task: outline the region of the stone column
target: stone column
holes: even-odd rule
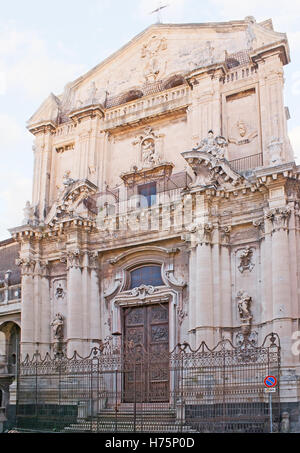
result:
[[[196,345],[198,346],[202,340],[207,342],[209,346],[213,346],[214,340],[213,336],[214,332],[213,325],[214,325],[213,306],[213,300],[212,259],[212,254],[211,235],[213,227],[209,224],[204,224],[200,226],[195,238],[197,243],[196,250],[196,271],[195,275],[196,279],[196,297],[195,301],[196,309],[195,317],[196,321]]]
[[[49,200],[50,181],[52,149],[52,134],[51,136],[52,129],[51,127],[47,127],[36,133],[36,140],[34,148],[35,159],[35,163],[33,187],[33,206],[38,208],[38,217],[44,220]]]
[[[31,357],[35,350],[34,342],[35,328],[34,294],[34,287],[33,276],[35,264],[34,260],[27,258],[25,259],[23,258],[19,260],[18,259],[17,264],[21,266],[22,279],[21,312],[22,325],[21,330],[21,356],[24,358],[28,353]]]
[[[284,84],[282,63],[278,51],[276,54],[265,56],[258,60],[259,91],[261,110],[261,117],[263,144],[264,165],[271,165],[294,160],[287,133],[287,128],[283,97],[283,90]]]
[[[75,350],[82,355],[83,321],[82,292],[82,263],[81,265],[82,253],[78,250],[67,251],[67,273],[68,305],[67,328],[67,350],[68,356],[72,356]]]
[[[40,264],[41,275],[40,278],[40,298],[39,302],[40,320],[40,332],[39,337],[40,347],[39,349],[43,357],[47,352],[50,352],[51,336],[51,331],[50,324],[51,320],[50,318],[51,314],[50,309],[50,287],[48,273],[48,262],[43,260]]]
[[[273,306],[273,330],[280,335],[283,355],[283,362],[289,361],[290,354],[290,344],[292,332],[291,309],[291,289],[290,266],[288,231],[288,223],[290,215],[290,209],[286,207],[272,209],[266,212],[266,220],[271,223],[272,227],[272,288],[273,292],[272,296]]]
[[[101,324],[101,318],[100,295],[99,287],[98,268],[98,252],[89,252],[90,279],[90,289],[89,312],[89,337],[91,342],[102,339]]]
[[[230,244],[230,238],[231,226],[227,226],[221,228],[220,263],[220,271],[221,275],[220,280],[220,297],[219,301],[220,305],[221,328],[231,328],[233,325],[232,300],[232,282],[231,267]],[[221,336],[226,336],[223,331]]]
[[[268,333],[270,328],[270,323],[273,318],[273,305],[272,262],[272,224],[266,219],[264,220],[259,220],[254,222],[254,225],[262,235],[261,240],[261,284],[262,282],[261,291],[261,298],[262,302],[261,307],[261,322],[266,324],[266,333]]]

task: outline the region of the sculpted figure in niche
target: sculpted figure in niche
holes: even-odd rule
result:
[[[146,138],[142,141],[141,145],[142,155],[142,160],[144,164],[149,165],[155,165],[159,163],[159,158],[156,152],[154,140],[151,138]]]
[[[237,295],[238,303],[238,308],[240,317],[242,322],[245,323],[250,323],[252,316],[250,312],[250,306],[252,299],[248,294],[246,291],[239,291]]]
[[[64,322],[63,317],[59,312],[55,317],[51,324],[52,328],[53,328],[54,338],[57,339],[62,339],[63,337],[63,332]]]

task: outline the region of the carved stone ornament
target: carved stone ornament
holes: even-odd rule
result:
[[[209,153],[220,158],[224,158],[224,154],[225,150],[228,145],[228,144],[225,138],[221,136],[214,136],[214,131],[210,130],[207,137],[200,142],[197,147],[193,148],[193,151],[200,151],[204,152]]]
[[[187,312],[182,308],[179,308],[178,306],[177,310],[178,322],[180,326],[181,326],[184,320],[187,316]]]
[[[187,231],[182,235],[182,239],[186,242],[190,242],[191,246],[192,247],[193,247],[199,244],[208,244],[211,242],[212,238],[212,234],[214,227],[211,223],[196,224],[192,223],[188,228],[187,226]]]
[[[63,316],[59,313],[58,312],[55,316],[54,320],[50,324],[53,330],[54,338],[57,340],[62,340],[64,336],[63,332],[64,324],[64,320]]]
[[[76,182],[78,180],[74,180],[74,179],[70,177],[71,172],[70,171],[66,171],[63,176],[63,185],[66,187],[70,186]]]
[[[64,289],[61,285],[61,284],[60,282],[56,288],[55,293],[55,297],[58,301],[60,299],[64,299],[65,295],[65,293]]]
[[[33,275],[35,268],[35,261],[29,258],[21,258],[16,260],[16,265],[21,267],[21,271],[22,275]]]
[[[23,208],[24,216],[23,223],[24,225],[28,224],[35,225],[37,220],[34,213],[34,207],[29,203],[31,202],[27,201],[24,210]]]
[[[146,60],[143,73],[147,83],[155,82],[159,78],[161,78],[165,68],[163,67],[164,63],[161,57],[161,52],[167,49],[167,43],[166,39],[155,35],[153,35],[149,41],[145,44],[143,46],[141,50],[141,58]]]
[[[147,295],[151,295],[155,292],[155,288],[153,286],[147,285],[142,285],[139,287],[135,288],[131,290],[130,294],[135,297],[137,297],[142,300],[144,300],[145,299]]]
[[[257,346],[258,338],[258,332],[256,331],[251,332],[250,334],[245,336],[241,331],[236,334],[236,344],[238,347],[242,346],[246,338],[249,343],[253,346]]]
[[[278,231],[287,228],[288,220],[290,216],[292,210],[288,207],[284,207],[282,208],[277,208],[268,210],[265,214],[265,219],[271,222],[272,222],[274,231]]]
[[[196,178],[188,187],[197,187],[197,186],[206,188],[213,187],[214,189],[221,188],[227,190],[246,182],[246,179],[234,170],[224,156],[227,145],[227,142],[223,136],[214,137],[213,131],[209,131],[207,138],[201,141],[199,145],[191,151],[182,152],[181,154],[193,171]]]
[[[253,254],[253,250],[248,246],[240,252],[239,257],[240,263],[238,267],[239,271],[242,273],[247,270],[251,272],[254,266],[254,265],[251,260],[252,260]]]
[[[144,134],[139,136],[133,143],[134,145],[138,144],[140,148],[140,157],[141,163],[143,168],[151,167],[160,164],[160,157],[158,153],[156,143],[157,139],[161,137],[160,135],[156,135],[151,126],[144,129]]]
[[[229,142],[237,145],[241,145],[249,143],[255,138],[256,138],[258,134],[259,133],[255,130],[243,120],[238,120],[234,125],[231,131],[231,135],[228,140]]]
[[[72,251],[68,251],[67,254],[67,267],[68,269],[73,268],[79,268],[81,267],[81,263],[82,253],[80,250],[74,250]]]

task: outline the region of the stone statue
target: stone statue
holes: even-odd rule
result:
[[[63,331],[64,323],[63,316],[59,313],[58,313],[50,325],[52,326],[55,339],[60,340],[63,338]]]
[[[154,165],[158,163],[159,159],[156,153],[155,148],[155,144],[152,138],[146,138],[142,141],[141,145],[142,151],[142,159],[144,164],[150,164],[148,165],[154,164]]]
[[[238,303],[238,308],[240,317],[243,324],[250,324],[250,322],[252,318],[252,316],[250,312],[250,304],[252,300],[251,296],[249,296],[247,292],[242,290],[240,291],[239,291],[237,295]]]
[[[63,185],[67,187],[68,186],[72,185],[75,181],[76,182],[74,179],[70,178],[70,173],[71,173],[70,171],[66,171],[63,176]]]
[[[34,209],[31,205],[29,201],[27,201],[24,209],[23,210],[24,214],[24,218],[23,223],[26,224],[30,224],[34,217]]]
[[[225,138],[221,136],[214,137],[214,131],[210,130],[208,132],[207,138],[201,140],[197,147],[192,149],[194,150],[192,151],[199,151],[209,153],[221,159],[225,157],[224,156],[225,148],[228,144]]]
[[[253,269],[254,265],[251,260],[253,253],[252,249],[248,246],[241,252],[240,257],[240,264],[238,267],[239,271],[242,273],[246,270],[252,271],[251,270]]]

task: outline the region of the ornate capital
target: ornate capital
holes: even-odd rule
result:
[[[78,249],[75,250],[67,252],[67,269],[74,268],[81,268],[82,266],[82,252]]]
[[[285,207],[281,208],[276,208],[268,210],[265,215],[265,219],[273,224],[273,231],[275,231],[286,230],[288,225],[288,220],[290,216],[292,210],[288,207]]]
[[[35,268],[35,260],[28,258],[22,258],[16,260],[16,265],[21,267],[21,272],[22,276],[33,276],[33,275]]]
[[[221,235],[221,239],[224,244],[229,244],[230,240],[230,235],[232,230],[232,226],[230,225],[225,225],[220,228]]]
[[[212,232],[214,228],[214,226],[210,223],[205,223],[201,224],[191,224],[188,228],[186,232],[182,235],[182,239],[187,242],[190,242],[191,246],[194,247],[199,244],[207,244],[211,243],[212,237]]]
[[[98,267],[98,258],[99,252],[97,251],[89,251],[88,254],[88,264],[91,269],[97,269]]]
[[[48,261],[37,260],[35,261],[34,274],[36,276],[41,276],[45,277],[47,276],[49,263]]]

